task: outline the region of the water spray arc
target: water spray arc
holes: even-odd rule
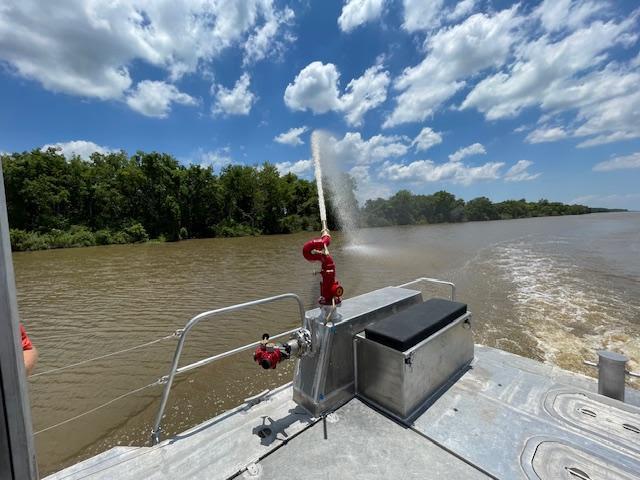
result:
[[[328,235],[329,232],[327,222],[326,206],[325,201],[322,180],[321,151],[321,135],[319,131],[314,131],[311,136],[312,155],[314,162],[315,176],[316,180],[318,197],[320,218],[322,227],[322,235]]]

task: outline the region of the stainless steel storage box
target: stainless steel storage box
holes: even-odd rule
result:
[[[405,423],[410,423],[436,395],[454,382],[469,366],[474,356],[474,345],[471,327],[471,313],[467,312],[448,325],[404,352],[399,351],[367,338],[362,332],[356,336],[354,342],[356,365],[356,392],[359,397]]]

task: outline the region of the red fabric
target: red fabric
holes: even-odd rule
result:
[[[22,324],[20,324],[20,326],[22,345],[23,351],[26,350],[32,350],[33,348],[32,342],[30,340]]]

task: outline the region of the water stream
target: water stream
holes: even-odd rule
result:
[[[327,218],[322,176],[321,155],[321,145],[323,134],[317,130],[312,133],[311,138],[312,154],[314,162],[319,205],[320,217],[323,231],[327,231]]]

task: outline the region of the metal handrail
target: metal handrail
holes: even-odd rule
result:
[[[161,378],[160,382],[165,385],[162,395],[159,409],[151,435],[151,441],[153,446],[160,442],[161,423],[175,376],[180,373],[183,373],[216,361],[231,355],[256,347],[261,342],[255,342],[205,359],[180,368],[178,366],[187,334],[201,321],[218,315],[273,302],[285,299],[294,299],[298,304],[301,322],[301,327],[304,323],[305,315],[304,305],[298,295],[291,293],[288,293],[279,295],[234,305],[200,313],[189,320],[180,333],[180,337],[174,354],[169,374]],[[284,336],[298,330],[298,328],[270,337],[273,338]]]
[[[447,285],[451,287],[451,300],[454,301],[455,299],[456,287],[454,283],[447,281],[426,277],[422,277],[407,283],[397,286],[398,288],[402,288],[417,283],[421,282],[425,282],[437,284]]]

